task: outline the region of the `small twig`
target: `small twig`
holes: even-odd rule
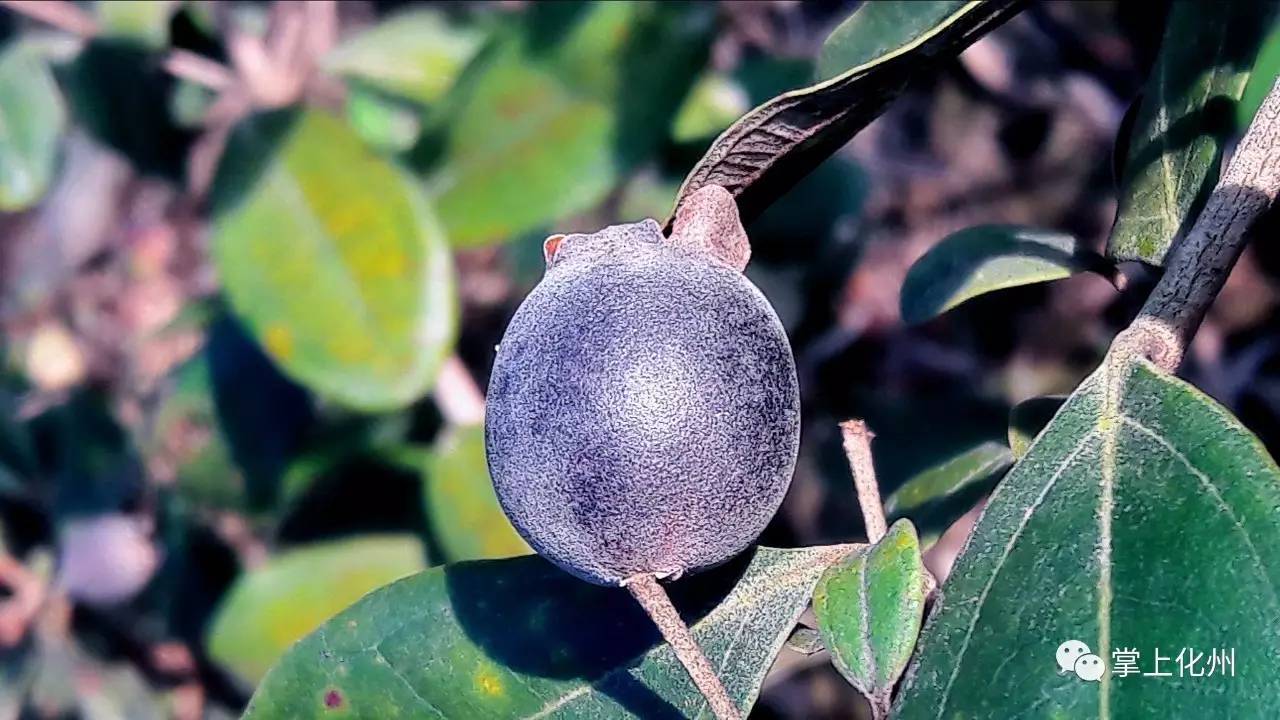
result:
[[[252,104],[245,88],[236,85],[221,93],[205,113],[201,121],[206,131],[200,135],[189,152],[187,167],[188,195],[197,202],[204,199],[212,186],[219,161],[236,122],[251,111]]]
[[[10,648],[18,644],[25,635],[40,611],[45,599],[47,588],[43,580],[35,573],[30,571],[15,558],[7,553],[0,552],[0,585],[8,589],[11,595],[0,604],[0,648]]]
[[[848,420],[840,423],[845,453],[851,469],[869,542],[873,544],[883,538],[887,531],[887,524],[882,505],[870,448],[870,443],[874,435],[863,420]]]
[[[79,37],[91,37],[98,32],[97,23],[93,16],[71,2],[44,0],[0,0],[0,5],[18,13],[47,24]]]
[[[241,515],[230,512],[216,514],[212,527],[218,538],[234,551],[243,568],[255,569],[265,565],[269,555],[266,545],[254,534],[253,530]]]
[[[1280,191],[1280,84],[1278,80],[1267,96],[1236,149],[1226,169],[1191,230],[1173,249],[1166,262],[1166,269],[1134,323],[1116,339],[1113,349],[1141,352],[1165,370],[1172,372],[1179,366],[1186,349],[1243,250],[1249,237],[1248,231],[1270,206]]]
[[[188,653],[186,658],[163,633],[129,613],[82,604],[72,605],[62,596],[53,596],[53,604],[47,614],[60,624],[59,636],[89,635],[99,639],[110,656],[125,659],[151,684],[172,689],[175,694],[172,717],[181,718],[197,703],[201,705],[215,703],[231,707],[242,707],[249,699],[236,681],[221,667],[202,654]],[[42,619],[42,630],[49,624]]]
[[[236,82],[236,77],[230,69],[218,62],[184,49],[176,49],[170,51],[162,61],[162,67],[174,76],[219,92],[227,89]]]
[[[306,34],[304,38],[305,54],[312,63],[325,56],[336,43],[338,35],[338,3],[334,0],[313,0],[305,4],[307,14],[306,23]]]
[[[262,37],[239,31],[230,33],[226,43],[232,63],[257,106],[267,108],[283,107],[296,102],[303,96],[314,75],[317,59],[312,52],[323,51],[326,40],[331,34],[326,28],[336,25],[336,4],[327,1],[318,3],[278,2],[272,5],[267,33]]]
[[[198,678],[198,666],[194,657],[188,647],[182,641],[160,641],[150,648],[150,665],[159,673],[179,680],[178,684],[171,690],[172,706],[172,716],[177,720],[200,720],[204,714],[204,689]]]
[[[655,576],[651,574],[638,574],[627,579],[625,586],[645,610],[707,701],[717,720],[740,720],[741,715],[714,669]]]
[[[453,425],[459,426],[478,425],[484,423],[485,397],[461,359],[452,354],[445,362],[440,371],[436,382],[435,393],[436,401],[445,420]]]

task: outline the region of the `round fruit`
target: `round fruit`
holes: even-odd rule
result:
[[[617,585],[640,573],[669,577],[719,564],[751,545],[777,510],[792,477],[799,441],[799,392],[793,359],[783,327],[766,298],[734,267],[706,251],[664,238],[657,224],[650,220],[585,235],[557,236],[548,241],[548,273],[516,312],[498,349],[489,388],[486,415],[486,444],[489,466],[502,507],[518,531],[539,552],[574,575],[598,584]]]

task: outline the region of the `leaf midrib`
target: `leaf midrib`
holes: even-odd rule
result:
[[[363,293],[353,274],[349,271],[333,237],[320,221],[300,182],[292,170],[282,163],[277,169],[277,174],[282,180],[282,190],[286,199],[299,213],[308,227],[313,231],[313,245],[321,253],[329,257],[333,265],[340,269],[336,274],[341,290],[349,299],[348,305],[360,319],[362,325],[369,329],[371,335],[377,340],[377,344],[385,344],[382,330],[376,320],[369,302]]]
[[[765,605],[775,596],[793,594],[806,578],[811,580],[807,593],[811,591],[823,569],[860,546],[854,545],[834,545],[791,551],[772,551],[786,553],[768,565],[755,570],[769,578],[768,586],[736,592],[706,615],[695,627],[695,631],[750,606]],[[667,655],[674,665],[674,656],[664,644],[658,643],[624,664],[619,665],[593,680],[578,679],[579,685],[566,684],[556,697],[546,699],[545,704],[535,712],[521,716],[521,720],[539,720],[599,692],[599,688],[624,676],[631,675],[644,663],[660,653]],[[395,627],[369,638],[370,645],[343,651],[351,655],[381,656],[381,647],[389,639],[409,626],[426,624],[433,608],[428,607],[406,613]],[[383,662],[374,662],[369,671],[376,674],[388,672],[409,689],[424,707],[443,717],[438,709],[421,695],[418,690],[390,659],[383,656]],[[735,625],[734,638],[741,638],[757,612],[745,612],[742,621],[716,629],[727,635]],[[327,629],[322,627],[315,633],[322,648],[331,656],[337,656],[330,646]],[[759,692],[758,677],[739,702],[749,705]],[[731,641],[722,656],[720,669],[733,652],[738,643]],[[524,677],[519,672],[507,672],[514,679],[524,683]],[[798,601],[793,609],[793,616],[798,616],[804,605]],[[323,672],[328,679],[335,680],[332,668],[325,668]],[[776,640],[779,647],[785,640],[785,632]],[[542,695],[526,684],[535,696]],[[802,588],[798,595],[807,596]],[[768,666],[767,662],[760,672],[764,672]],[[442,572],[437,569],[423,572]]]
[[[974,605],[973,615],[954,661],[952,672],[943,690],[935,720],[942,720],[951,698],[951,690],[963,664],[970,642],[989,594],[1023,532],[1064,471],[1074,464],[1079,454],[1096,435],[1103,440],[1102,466],[1098,512],[1099,526],[1099,652],[1106,652],[1110,645],[1111,600],[1114,596],[1110,572],[1112,553],[1110,528],[1114,517],[1114,475],[1121,427],[1130,427],[1148,436],[1185,466],[1214,498],[1222,512],[1228,516],[1250,552],[1255,569],[1266,588],[1271,604],[1280,612],[1280,596],[1249,533],[1208,475],[1195,466],[1188,457],[1158,432],[1123,412],[1120,408],[1125,387],[1136,369],[1135,364],[1143,361],[1112,356],[1105,361],[1102,387],[1092,387],[1084,395],[1101,392],[1102,396],[1094,428],[1080,438],[1058,465],[1040,493],[1024,513],[996,563],[990,577]],[[1104,673],[1099,689],[1099,718],[1111,718],[1109,673]],[[1031,456],[1035,445],[1048,434],[1042,432],[1023,457]],[[1006,486],[997,486],[997,494]]]
[[[838,559],[855,546],[849,545],[829,546],[829,551],[815,556],[775,576],[773,584],[774,588],[785,588],[796,582],[802,575],[813,571],[813,566],[817,564],[823,567]],[[519,720],[539,720],[547,716],[548,712],[560,709],[585,696],[621,674],[630,674],[635,661],[616,667],[593,681],[584,682],[581,686],[564,695],[565,701],[548,708],[547,706],[533,715],[525,716]],[[744,594],[742,596],[721,604],[714,609],[696,625],[701,626],[712,621],[718,615],[727,614],[738,607],[747,605],[749,601],[764,601],[760,594]],[[639,661],[650,654],[662,652],[664,644],[660,643],[637,656],[635,660]],[[724,665],[719,665],[716,670],[722,669]],[[747,619],[740,625],[745,626]]]

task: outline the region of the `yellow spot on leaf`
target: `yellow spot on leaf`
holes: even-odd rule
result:
[[[500,680],[494,673],[487,668],[482,668],[475,674],[475,683],[477,688],[482,694],[492,697],[497,697],[503,695],[504,689]]]
[[[287,328],[279,325],[272,325],[267,327],[264,333],[264,343],[269,352],[279,358],[288,358],[292,354],[294,347],[294,342],[292,334]]]

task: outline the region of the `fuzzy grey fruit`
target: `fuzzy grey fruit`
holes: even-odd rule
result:
[[[598,584],[615,585],[640,572],[672,577],[718,564],[750,546],[777,510],[792,477],[799,442],[799,399],[795,368],[786,335],[769,302],[737,269],[703,248],[664,238],[656,222],[649,221],[549,240],[547,275],[516,312],[498,349],[488,393],[485,446],[499,501],[516,528],[537,551],[572,574]]]

